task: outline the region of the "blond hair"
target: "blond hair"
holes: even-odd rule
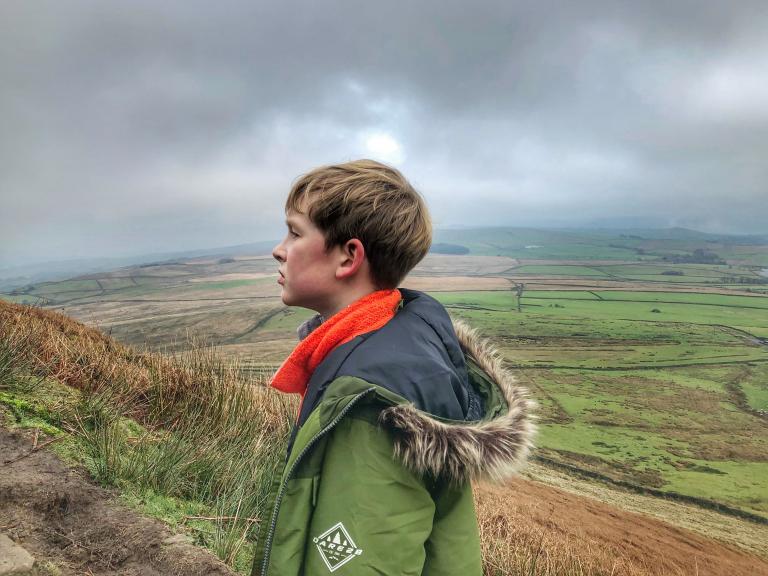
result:
[[[307,217],[325,234],[326,249],[342,245],[354,237],[361,241],[370,264],[372,279],[379,289],[395,288],[428,252],[432,238],[431,220],[424,200],[398,170],[373,160],[362,159],[348,163],[319,167],[300,177],[292,187],[286,202],[286,211],[306,212]]]

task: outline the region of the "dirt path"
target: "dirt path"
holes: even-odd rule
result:
[[[524,537],[533,533],[542,539],[545,554],[556,549],[556,553],[582,559],[583,563],[608,573],[655,576],[686,575],[711,576],[768,576],[768,561],[688,530],[676,527],[652,517],[623,510],[596,500],[523,479],[517,479],[504,486],[479,486],[477,491],[478,511],[490,523],[503,523],[511,537]]]
[[[33,445],[30,433],[5,429],[0,420],[0,533],[8,536],[32,554],[39,563],[50,562],[59,571],[40,569],[37,574],[110,576],[114,575],[137,576],[229,576],[235,574],[210,553],[186,542],[184,537],[174,537],[167,527],[158,521],[141,517],[115,500],[114,495],[90,482],[82,471],[67,468],[54,454],[44,449],[10,463],[5,463],[30,452]]]

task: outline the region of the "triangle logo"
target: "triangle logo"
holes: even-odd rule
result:
[[[343,524],[339,522],[319,536],[312,538],[323,560],[331,573],[339,568],[362,554],[363,550],[357,547],[349,534]]]

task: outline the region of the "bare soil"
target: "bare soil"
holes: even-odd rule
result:
[[[116,500],[114,493],[93,484],[82,470],[69,468],[54,454],[46,449],[33,451],[33,437],[25,431],[9,430],[3,427],[0,414],[0,530],[32,554],[40,566],[38,574],[46,574],[106,576],[233,575],[232,571],[210,553],[187,542],[185,537],[176,536],[161,522],[139,516]],[[57,569],[44,569],[45,563]]]

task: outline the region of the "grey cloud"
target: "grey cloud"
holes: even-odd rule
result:
[[[4,2],[0,8],[0,172],[0,261],[126,253],[242,242],[279,235],[282,199],[293,177],[316,164],[376,154],[365,146],[367,133],[390,133],[403,148],[401,167],[419,185],[442,223],[576,224],[613,216],[655,217],[670,223],[689,222],[721,231],[765,232],[768,134],[768,81],[761,80],[766,65],[768,12],[763,2],[664,1],[422,2],[158,2],[106,3],[77,0],[70,2]]]

